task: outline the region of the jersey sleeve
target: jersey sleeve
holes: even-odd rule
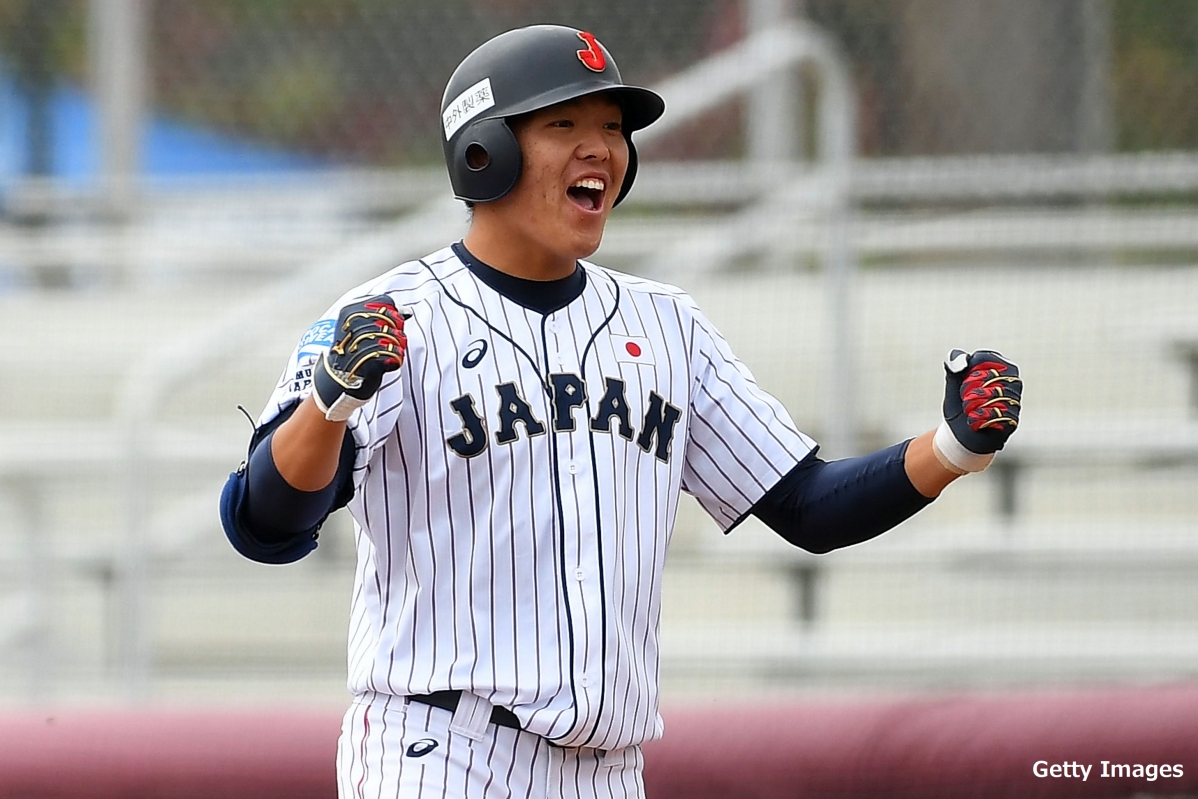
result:
[[[338,314],[344,305],[373,295],[355,289],[333,306],[301,336],[274,390],[258,420],[259,427],[268,423],[293,404],[307,398],[312,390],[312,369],[324,352],[332,346]],[[375,451],[383,442],[394,423],[402,398],[401,369],[387,375],[375,396],[360,408],[354,410],[346,423],[355,443],[353,474],[354,488],[358,487],[364,477],[366,465]]]
[[[799,431],[784,406],[772,395],[760,388],[748,368],[734,355],[725,339],[697,308],[692,307],[691,361],[694,374],[691,396],[691,415],[683,472],[683,489],[694,496],[726,533],[747,516],[753,505],[817,445],[811,438]]]

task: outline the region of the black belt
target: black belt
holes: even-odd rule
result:
[[[462,692],[458,690],[445,690],[423,695],[409,695],[406,699],[453,712],[457,709]],[[493,706],[490,718],[490,723],[517,730],[522,729],[519,720],[513,712],[505,707]]]

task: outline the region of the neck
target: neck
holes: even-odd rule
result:
[[[524,235],[520,228],[505,221],[500,215],[491,213],[485,204],[475,205],[471,226],[463,242],[472,255],[497,270],[522,279],[542,281],[561,279],[572,274],[577,266],[574,255],[559,253],[551,250],[543,243]]]

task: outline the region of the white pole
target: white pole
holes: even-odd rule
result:
[[[1077,147],[1079,152],[1090,154],[1105,154],[1114,149],[1111,99],[1111,0],[1085,0],[1080,10],[1083,32],[1083,76],[1079,101]]]
[[[833,457],[845,457],[857,453],[857,422],[855,342],[852,308],[855,294],[856,258],[852,246],[853,199],[851,192],[852,168],[856,153],[856,93],[847,67],[841,58],[833,57],[827,61],[837,67],[823,71],[817,149],[819,162],[828,170],[830,191],[826,246],[823,260],[829,316],[830,372],[828,423],[826,450]]]
[[[94,93],[98,116],[101,175],[109,211],[117,218],[128,217],[134,199],[134,179],[140,168],[147,88],[146,0],[89,0],[89,42]]]
[[[27,698],[31,701],[45,701],[52,698],[55,672],[52,655],[51,621],[49,607],[52,573],[49,565],[44,486],[34,477],[17,477],[12,483],[21,498],[20,507],[24,511],[22,521],[26,531],[26,572],[24,576],[27,618]]]
[[[800,92],[801,88],[796,63],[790,63],[772,73],[765,75],[748,93],[746,100],[746,154],[751,168],[763,180],[801,159],[800,118],[802,107]],[[745,11],[748,37],[767,32],[777,30],[793,20],[794,0],[746,0]],[[781,237],[773,237],[774,246],[767,246],[762,253],[762,267],[768,270],[785,270],[794,267],[794,258],[781,250]]]
[[[107,212],[117,221],[127,219],[133,211],[135,177],[139,171],[147,79],[145,0],[89,0],[89,35],[95,96],[98,115],[101,177]],[[127,699],[144,698],[148,684],[151,656],[145,616],[147,583],[146,518],[149,509],[147,481],[152,473],[147,464],[146,431],[140,430],[126,438],[128,467],[123,487],[127,520],[124,543],[115,565],[119,608],[118,677]]]
[[[746,127],[748,157],[755,167],[769,169],[778,162],[798,160],[800,153],[799,129],[801,108],[798,77],[795,66],[791,64],[758,83],[748,95]],[[750,36],[772,30],[793,19],[794,0],[746,0],[745,13],[746,30]]]

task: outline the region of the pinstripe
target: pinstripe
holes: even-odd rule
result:
[[[592,741],[602,719],[606,699],[608,680],[606,674],[609,612],[608,611],[607,566],[605,561],[604,544],[607,534],[604,530],[600,472],[595,457],[594,433],[587,424],[587,437],[591,470],[595,525],[595,559],[598,573],[600,606],[599,663],[601,675],[598,704],[593,713],[595,720],[584,744]],[[578,358],[579,370],[584,372],[588,355],[595,347],[596,340],[610,325],[620,308],[620,294],[618,286],[613,284],[610,310],[605,309],[601,296],[584,298],[578,309],[585,323],[581,332],[572,337],[573,342],[586,341]],[[575,491],[576,512],[580,518],[584,517],[580,493]],[[572,462],[577,462],[578,456],[574,450],[575,438],[569,437]],[[574,329],[573,314],[567,313],[565,321]],[[597,310],[596,316],[592,317],[591,311],[592,305]]]
[[[387,780],[387,767],[390,761],[387,755],[388,733],[388,717],[392,698],[389,694],[384,700],[381,707],[379,730],[378,734],[375,738],[378,745],[378,758],[379,762],[377,784],[385,784]],[[367,726],[364,741],[368,742],[371,737],[369,733],[369,726]]]
[[[582,518],[578,492],[573,490],[565,491],[562,487],[560,447],[570,447],[566,462],[573,463],[573,439],[567,438],[564,443],[555,436],[550,448],[555,466],[553,475],[558,508],[559,530],[560,572],[568,622],[573,620],[573,604],[569,598],[570,590],[569,573],[582,567],[582,541],[575,541],[572,570],[568,562],[568,536],[565,509],[567,499],[573,500],[573,518]],[[573,719],[563,735],[553,736],[559,738],[573,731],[578,719],[579,702],[576,683],[574,679],[576,641],[580,641],[581,651],[579,660],[585,665],[589,661],[591,641],[590,631],[591,619],[587,602],[579,602],[580,624],[570,626],[569,665],[569,678],[573,701]],[[545,340],[547,319],[543,319],[540,332],[543,344],[546,372],[550,372],[549,349]]]
[[[508,494],[512,501],[508,503],[513,557],[514,564],[518,550],[517,533],[519,520],[515,512],[517,498],[523,496],[527,501],[527,517],[535,524],[538,518],[536,504],[532,495],[523,493],[517,483],[516,465],[506,458],[505,469],[510,478]],[[542,692],[547,686],[543,675],[541,659],[534,657],[535,676],[531,682],[536,690],[531,702],[538,703],[542,700]],[[509,305],[496,297],[493,301],[503,329],[511,330],[515,329],[509,314]],[[542,609],[538,603],[534,603],[532,616],[535,640],[542,640]],[[533,563],[532,576],[540,575],[542,571],[540,547],[533,546],[530,551]],[[513,582],[513,604],[519,607],[524,593],[520,585]],[[521,650],[521,640],[518,635],[513,637],[512,644],[513,654]],[[520,623],[519,613],[513,613],[513,630]],[[481,293],[482,289],[476,282],[475,286],[481,304],[485,301]],[[508,340],[509,345],[516,351],[516,344]],[[556,580],[551,578],[551,582],[556,586]]]
[[[592,467],[596,531],[596,557],[599,581],[600,609],[600,663],[601,675],[598,706],[594,712],[594,723],[583,744],[590,744],[594,739],[601,722],[607,693],[607,681],[606,676],[608,624],[607,595],[603,543],[604,539],[602,501],[599,491],[599,468],[595,456],[594,433],[587,424],[587,431]],[[597,337],[609,326],[620,307],[620,294],[618,284],[614,284],[614,296],[611,310],[598,325],[588,325],[588,329],[593,330],[588,339],[580,359],[580,363],[585,363],[587,354],[593,347]],[[586,315],[587,307],[585,301],[582,306],[582,313]],[[581,507],[578,512],[581,517],[582,513]]]
[[[431,565],[430,578],[432,602],[430,607],[431,627],[433,639],[432,650],[434,660],[440,660],[442,645],[438,635],[443,631],[447,633],[453,654],[449,661],[446,677],[442,677],[440,681],[452,680],[453,666],[458,656],[457,618],[454,609],[453,597],[457,595],[457,572],[456,568],[458,537],[451,534],[442,540],[438,533],[437,526],[444,523],[451,531],[456,527],[452,494],[454,486],[443,486],[443,495],[437,495],[437,503],[443,503],[443,514],[438,515],[438,523],[429,522],[429,560]],[[439,550],[445,557],[444,571],[448,573],[449,591],[443,591],[444,580],[438,580],[438,573],[441,569]],[[437,677],[430,668],[426,684],[428,692],[449,686],[445,684],[433,687]],[[441,430],[449,429],[445,416],[445,409],[442,405],[439,409]],[[442,450],[447,472],[451,455],[448,450]],[[445,312],[444,295],[440,295],[439,313],[443,316]],[[438,355],[439,373],[446,371]],[[430,495],[438,486],[430,484]],[[442,596],[450,601],[443,603]],[[447,630],[441,625],[448,624]]]
[[[448,548],[438,546],[438,527],[446,523],[452,527],[452,508],[448,502],[443,502],[437,486],[423,480],[425,525],[413,551],[414,559],[423,566],[414,570],[414,577],[419,586],[413,612],[420,611],[421,623],[415,626],[417,635],[413,640],[411,658],[412,672],[411,691],[423,693],[448,687],[447,685],[434,685],[432,672],[425,672],[428,662],[425,645],[435,661],[441,657],[441,634],[448,631],[443,626],[438,576],[442,569],[442,559],[447,558],[451,581],[455,542],[451,537]],[[430,419],[429,432],[444,430],[446,423],[444,406],[429,409]],[[434,374],[440,371],[441,366],[435,349],[427,362],[435,367]],[[447,464],[449,455],[441,452],[441,457]]]
[[[490,686],[496,686],[498,682],[497,643],[500,639],[498,635],[497,622],[499,614],[496,610],[496,596],[491,596],[491,613],[486,617],[489,628],[490,672]],[[486,475],[489,491],[488,497],[496,497],[495,478],[496,464],[493,459],[493,455],[489,450],[486,454],[488,461]],[[513,642],[519,640],[519,633],[516,627],[517,619],[514,611],[515,575],[515,556],[512,548],[511,567],[512,583],[511,583],[513,611],[511,615],[513,626],[510,637]],[[491,556],[488,560],[490,567],[489,572],[490,584],[498,594],[499,576],[497,570],[498,546],[495,546]],[[514,674],[513,683],[519,684],[519,672],[518,649],[513,646],[513,668]],[[471,685],[481,692],[485,688],[473,679]],[[514,546],[509,535],[509,547]],[[509,503],[508,514],[513,513]],[[514,518],[510,523],[514,527]]]
[[[549,448],[552,466],[551,478],[555,499],[556,534],[558,546],[557,577],[560,582],[568,636],[566,651],[568,660],[568,673],[563,680],[569,684],[571,700],[568,707],[559,712],[546,736],[551,740],[561,741],[576,726],[578,717],[578,700],[574,677],[576,641],[574,631],[573,617],[567,580],[567,560],[566,535],[560,471],[559,443],[556,435],[550,437]],[[573,718],[563,734],[556,732],[557,723],[566,712],[570,712]]]
[[[469,493],[468,507],[471,531],[469,568],[464,576],[468,589],[468,605],[464,610],[470,629],[471,656],[466,666],[468,673],[466,689],[487,696],[496,684],[496,664],[494,651],[496,610],[494,594],[495,578],[495,558],[489,547],[489,534],[492,529],[490,499],[494,495],[493,482],[494,462],[490,448],[483,454],[487,460],[476,469],[473,461],[466,464],[466,488]],[[462,345],[454,343],[453,360],[460,365],[463,354]],[[463,370],[454,370],[459,395],[463,394]],[[486,584],[480,591],[475,575],[489,574]],[[467,328],[471,341],[477,331],[469,319]],[[490,670],[490,678],[480,677],[479,670]],[[486,625],[487,631],[480,637],[479,624]],[[475,485],[485,481],[487,486]]]
[[[383,560],[386,571],[383,581],[385,588],[381,593],[380,600],[381,604],[380,629],[387,629],[388,615],[390,609],[390,595],[392,586],[394,582],[392,573],[393,567],[393,555],[394,543],[390,536],[383,536],[377,546],[385,547]],[[382,446],[380,471],[383,488],[382,496],[383,512],[387,531],[396,529],[391,510],[391,500],[390,479],[391,471],[388,467],[388,446]],[[390,677],[391,667],[394,661],[393,657],[388,659],[388,669],[387,680],[388,690],[393,693]]]
[[[565,798],[571,795],[567,791],[565,771],[570,763],[567,756],[564,752],[561,757],[551,757],[548,770],[547,787],[546,795]]]
[[[408,636],[411,646],[408,662],[408,676],[406,681],[409,686],[415,683],[415,670],[420,657],[416,632],[424,615],[423,603],[415,601],[409,604],[412,619],[411,626],[413,634]],[[409,561],[412,565],[408,584],[415,595],[421,596],[425,590],[417,563],[416,543],[414,539],[413,531],[409,525],[408,537]],[[405,476],[410,480],[416,480],[420,488],[411,495],[416,496],[423,494],[423,507],[429,526],[431,526],[431,485],[419,475],[407,472]],[[421,402],[416,399],[417,393],[413,388],[411,401],[413,424],[420,441],[426,439],[426,428],[422,423]],[[420,361],[421,377],[421,385],[427,384],[431,379],[428,369],[432,358]],[[409,519],[414,515],[414,509],[409,505]],[[413,370],[410,365],[407,371],[410,375]],[[388,664],[390,669],[394,664]]]
[[[596,447],[594,431],[584,422],[587,433],[587,459],[592,481],[592,495],[591,500],[596,527],[596,563],[599,581],[601,623],[599,666],[605,672],[607,665],[606,655],[608,632],[607,593],[605,575],[607,571],[603,547],[604,535],[601,482],[601,474],[595,457]],[[567,315],[567,321],[572,332],[570,339],[577,344],[585,341],[578,359],[580,372],[585,374],[588,356],[592,353],[598,367],[597,374],[602,374],[601,358],[595,347],[596,335],[610,325],[618,307],[619,295],[615,294],[610,311],[604,308],[601,298],[596,297],[593,305],[597,306],[598,314],[591,315],[592,303],[584,303],[576,314]],[[599,701],[594,712],[594,723],[586,741],[593,738],[602,720],[608,681],[605,673],[599,687]],[[580,492],[574,492],[576,513],[580,519],[585,516]],[[578,455],[574,450],[575,440],[570,436],[571,460],[577,463]],[[591,416],[591,397],[588,391],[586,400],[587,418]],[[574,324],[576,315],[582,315],[581,325]],[[588,653],[584,653],[584,662],[589,661]],[[610,469],[611,474],[617,473],[615,469]]]
[[[411,510],[411,500],[410,485],[408,476],[411,472],[405,452],[402,437],[396,436],[394,440],[402,470],[400,483],[403,487],[403,508],[405,523],[402,528],[407,529],[406,520]],[[394,666],[396,661],[395,652],[396,644],[393,640],[387,660],[387,672],[385,680],[389,693],[398,693],[392,681]],[[393,543],[393,550],[404,552],[403,572],[407,573],[408,565],[411,561],[410,536],[406,536],[397,548]],[[401,596],[407,597],[406,582],[401,587]],[[391,495],[388,489],[387,496]]]
[[[625,695],[632,698],[631,712],[623,715],[616,737],[621,740],[626,736],[627,725],[640,722],[641,691],[632,689],[634,681],[638,683],[637,687],[645,687],[643,682],[635,679],[639,662],[634,659],[626,678],[629,684],[625,688]],[[652,525],[641,525],[642,508],[640,488],[642,484],[641,471],[642,461],[638,459],[634,462],[635,477],[632,481],[631,488],[635,517],[633,529],[665,529]],[[633,595],[633,606],[642,606],[640,593],[642,574],[642,570],[637,570]],[[630,304],[631,310],[635,313],[640,329],[645,330],[644,321],[636,304]],[[667,358],[666,365],[668,372],[666,385],[673,385],[672,362]],[[658,542],[658,535],[651,536],[655,562]],[[625,468],[625,493],[629,493],[628,482],[628,470]],[[622,581],[621,588],[627,587],[627,581]],[[642,642],[642,652],[644,650],[646,642]]]
[[[442,760],[444,767],[444,771],[440,783],[441,788],[440,795],[440,799],[448,799],[448,790],[450,779],[451,758],[447,754]],[[445,747],[451,746],[451,741],[445,741]],[[461,796],[465,797],[467,794],[463,788]]]
[[[624,783],[631,753],[625,750],[610,753],[603,764],[603,768],[597,772],[593,795],[613,799],[623,799],[628,795]],[[611,762],[614,758],[618,758],[619,763]]]
[[[483,795],[487,795],[491,790],[492,785],[495,783],[495,768],[498,761],[496,750],[496,745],[498,741],[498,735],[494,735],[490,737],[490,742],[484,763],[488,764],[488,771],[486,780],[482,787],[482,791]],[[510,783],[505,783],[505,786],[510,786]],[[514,762],[509,758],[509,763]]]
[[[472,611],[475,607],[474,584],[468,575],[473,572],[477,537],[472,535],[462,542],[468,549],[470,566],[464,578],[459,580],[459,565],[462,561],[455,544],[459,537],[450,535],[449,539],[450,545],[450,570],[451,574],[450,595],[456,598],[459,594],[457,587],[460,582],[465,584],[466,602],[464,607],[459,607],[457,602],[453,602],[452,624],[454,655],[448,667],[451,682],[456,677],[459,663],[463,661],[463,653],[459,645],[465,641],[462,626],[468,628],[471,646],[466,656],[471,674],[473,670],[472,664],[478,652],[477,631]],[[448,518],[450,527],[454,527],[455,490],[467,492],[470,496],[464,504],[470,530],[477,531],[473,493],[473,479],[472,460],[466,460],[465,465],[465,480],[461,485],[450,484],[446,493]],[[450,340],[444,349],[452,353],[450,357],[452,363],[458,363],[461,349]],[[460,370],[454,369],[452,373],[456,388],[456,395],[460,397],[462,387]],[[476,686],[472,680],[464,687],[472,689]]]
[[[363,714],[362,718],[363,732],[360,741],[359,758],[361,765],[361,773],[356,787],[356,791],[358,799],[363,799],[364,795],[363,787],[368,777],[369,771],[368,762],[366,758],[367,746],[370,736],[369,711],[369,706],[363,707]]]
[[[547,607],[560,608],[564,601],[558,590],[558,582],[555,571],[549,580],[554,586],[554,602],[548,605],[534,601],[533,616],[535,631],[535,640],[542,640],[543,615]],[[544,664],[541,658],[537,657],[533,660],[536,667],[534,682],[535,693],[531,704],[539,704],[543,697],[542,690],[552,690],[542,671]],[[510,330],[515,330],[509,314],[509,304],[496,299],[499,313],[503,320],[503,325]],[[533,576],[542,575],[542,560],[540,547],[533,546],[531,554],[533,562]],[[517,489],[515,464],[509,462],[506,469],[511,476],[511,486],[510,495],[514,498],[522,493]],[[528,519],[539,520],[535,501],[530,491],[527,495],[528,503]],[[511,529],[513,533],[513,546],[515,546],[515,532],[518,528],[518,520],[513,515]],[[557,640],[562,638],[560,627],[555,616],[554,624]],[[516,588],[513,598],[516,602],[524,592]],[[520,638],[516,638],[512,647],[516,650],[520,650]],[[550,521],[550,537],[556,534],[551,516]],[[552,564],[556,564],[556,555],[549,559]],[[561,688],[561,679],[555,688]],[[515,502],[509,505],[514,508]]]

